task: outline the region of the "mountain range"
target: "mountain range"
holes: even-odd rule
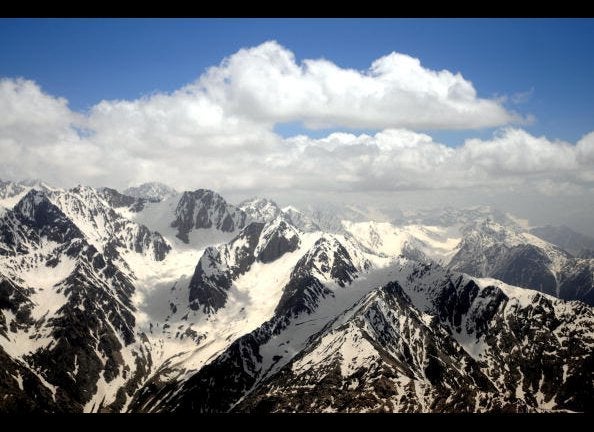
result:
[[[0,412],[503,412],[594,411],[594,240],[565,227],[528,227],[512,216],[487,207],[437,209],[399,215],[396,220],[370,220],[360,208],[331,206],[325,209],[282,207],[267,198],[253,198],[234,205],[207,188],[181,192],[155,182],[123,190],[79,186],[66,190],[38,181],[0,183]]]

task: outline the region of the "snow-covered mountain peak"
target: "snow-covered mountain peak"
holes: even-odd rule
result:
[[[12,213],[26,226],[30,228],[41,237],[46,237],[51,240],[64,241],[64,235],[70,238],[73,234],[78,237],[80,233],[72,223],[48,198],[44,192],[31,189],[15,206]],[[24,238],[18,239],[27,242],[33,239],[24,232]]]
[[[20,215],[26,219],[32,221],[36,219],[39,204],[43,202],[49,203],[48,199],[43,192],[38,191],[32,189],[25,195],[13,209],[15,213]]]
[[[99,190],[100,196],[115,210],[123,216],[131,216],[131,213],[136,213],[142,211],[144,207],[149,200],[145,198],[139,198],[123,194],[114,189],[104,187]]]
[[[285,253],[294,251],[299,247],[301,232],[285,220],[282,215],[278,216],[265,225],[262,231],[259,242],[254,252],[257,257],[258,261],[265,262],[271,262],[279,258]]]
[[[357,222],[343,221],[343,228],[358,242],[367,249],[376,254],[394,258],[401,255],[423,261],[430,259],[442,263],[448,262],[460,241],[460,234],[457,229],[433,226],[413,225],[396,226],[391,223],[370,221],[364,222]]]
[[[118,217],[117,213],[100,197],[96,190],[88,186],[80,185],[66,191],[60,192],[53,192],[48,195],[51,201],[65,213],[85,234],[87,238],[98,250],[103,251],[105,244],[108,240],[113,229],[114,224]]]
[[[488,218],[468,224],[462,228],[463,237],[450,263],[450,268],[478,277],[493,277],[515,286],[533,289],[567,299],[579,299],[591,303],[594,298],[594,291],[591,272],[592,264],[589,260],[580,261],[572,257],[569,253],[538,237],[515,226],[505,226]]]
[[[251,220],[261,222],[269,222],[278,217],[281,213],[280,207],[272,200],[264,198],[254,197],[255,198],[248,199],[240,203],[238,207],[246,213]]]
[[[310,250],[305,254],[296,267],[296,271],[307,272],[313,275],[323,282],[334,283],[342,287],[344,287],[355,279],[359,273],[370,268],[372,264],[365,256],[362,251],[344,237],[326,233],[321,235]]]
[[[247,216],[242,210],[226,202],[224,198],[216,192],[206,189],[199,189],[195,191],[189,191],[183,192],[175,210],[175,219],[170,226],[178,229],[177,237],[186,243],[190,242],[188,233],[194,229],[206,229],[213,228],[225,232],[233,232],[244,227],[246,223]]]
[[[14,196],[26,192],[27,188],[23,185],[13,182],[0,180],[0,199],[3,200]]]
[[[299,229],[304,232],[313,232],[320,231],[320,228],[317,223],[315,223],[311,216],[308,215],[304,212],[292,206],[287,206],[282,209],[282,213],[286,220],[288,220],[291,224]]]
[[[53,186],[39,179],[27,179],[19,182],[20,185],[34,189],[40,190],[43,191],[52,191],[61,190],[61,189]]]
[[[148,182],[134,187],[130,187],[124,190],[123,194],[133,197],[147,199],[147,200],[157,202],[177,194],[176,190],[165,184],[157,182]]]
[[[106,254],[115,259],[121,252],[128,252],[145,254],[153,260],[161,261],[170,249],[170,247],[160,234],[151,232],[145,227],[123,217],[113,209],[102,194],[92,187],[84,186],[78,186],[66,191],[39,192],[33,189],[14,207],[20,211],[25,211],[24,207],[32,198],[33,202],[46,200],[62,214],[69,224],[74,226],[84,234],[84,238],[99,251]],[[40,208],[44,208],[44,205],[36,205]]]
[[[13,212],[26,224],[35,230],[42,236],[44,236],[51,240],[63,242],[75,237],[82,237],[82,233],[79,230],[65,214],[48,198],[47,193],[32,189],[13,207]]]
[[[90,201],[101,200],[98,191],[94,188],[90,186],[84,185],[78,185],[74,187],[66,191],[66,192],[76,196],[82,199],[85,199]]]
[[[266,224],[261,222],[252,222],[240,231],[237,236],[228,243],[215,247],[207,247],[196,268],[189,286],[190,290],[190,304],[195,310],[202,307],[205,312],[215,312],[226,304],[228,293],[234,281],[249,271],[253,265],[274,263],[286,254],[296,251],[301,245],[301,233],[279,216],[275,219]]]
[[[525,242],[520,231],[513,226],[506,226],[490,218],[474,220],[461,227],[460,231],[464,236],[466,241],[480,242],[484,248],[497,244],[503,244],[509,247],[512,247]]]
[[[5,181],[0,180],[0,207],[11,208],[30,190],[33,189],[44,192],[51,192],[61,190],[51,186],[46,183],[39,180],[29,180],[17,182]]]
[[[423,225],[447,227],[458,226],[463,226],[488,219],[506,226],[518,227],[517,219],[502,212],[490,206],[476,206],[464,208],[456,208],[448,206],[444,207],[403,211],[401,216],[395,218],[394,223],[398,225],[414,224]]]

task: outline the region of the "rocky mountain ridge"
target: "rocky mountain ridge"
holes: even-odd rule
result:
[[[399,226],[389,222],[342,221],[340,230],[325,231],[313,215],[263,199],[248,200],[235,207],[215,192],[203,189],[181,192],[147,186],[143,191],[163,191],[161,196],[79,186],[69,190],[2,182],[0,193],[5,205],[0,215],[0,359],[3,375],[0,392],[0,411],[69,412],[360,412],[593,411],[594,314],[592,306],[592,261],[579,258],[503,217],[495,218],[481,211],[442,224],[422,225],[418,219]]]

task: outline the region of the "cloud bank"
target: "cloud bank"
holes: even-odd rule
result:
[[[499,100],[479,98],[475,87],[459,73],[425,69],[418,59],[396,52],[376,60],[366,71],[348,70],[322,59],[297,62],[292,52],[273,41],[255,47],[238,51],[204,73],[196,81],[170,94],[158,93],[135,100],[102,101],[84,114],[72,112],[64,99],[47,94],[34,81],[7,78],[0,80],[0,178],[38,177],[63,185],[82,183],[122,187],[150,180],[162,181],[180,189],[206,187],[224,191],[284,190],[347,191],[351,192],[462,189],[488,187],[511,191],[526,187],[548,196],[594,190],[594,131],[575,144],[532,135],[517,126],[525,119],[507,110]],[[415,131],[433,129],[470,129],[498,126],[491,140],[471,139],[454,148],[435,142],[430,135]],[[346,130],[317,140],[303,134],[285,139],[274,132],[275,124],[298,121],[310,128],[335,127]],[[380,130],[373,135],[348,133],[352,127]]]
[[[212,68],[187,90],[197,93],[202,91],[230,114],[265,122],[280,122],[301,121],[310,128],[344,127],[353,128],[465,129],[497,126],[522,119],[506,110],[498,101],[478,98],[473,85],[460,74],[445,70],[435,71],[424,68],[418,59],[395,52],[375,60],[367,71],[359,71],[341,68],[328,60],[306,60],[298,64],[293,53],[274,42],[268,42],[254,48],[241,50],[223,61],[220,66]]]

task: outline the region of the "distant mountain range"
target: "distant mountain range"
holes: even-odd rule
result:
[[[0,412],[501,412],[594,411],[594,240],[564,227],[524,227],[509,215],[488,208],[442,209],[403,215],[396,220],[370,220],[367,212],[351,207],[329,206],[325,209],[281,207],[271,200],[258,197],[233,205],[216,192],[205,189],[178,192],[163,184],[149,183],[123,191],[82,186],[64,190],[39,181],[18,182],[0,181]]]

